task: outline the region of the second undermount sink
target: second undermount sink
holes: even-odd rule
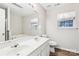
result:
[[[30,47],[35,45],[39,42],[41,41],[37,39],[30,39],[30,40],[19,42],[18,42],[20,46],[22,45],[26,45]]]

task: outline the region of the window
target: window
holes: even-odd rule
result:
[[[73,20],[62,20],[64,21],[59,21],[59,27],[73,27]]]
[[[58,22],[57,23],[58,27],[63,28],[76,28],[76,23],[75,16],[75,12],[68,12],[66,13],[61,13],[57,15]]]

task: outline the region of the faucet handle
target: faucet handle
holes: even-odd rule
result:
[[[10,47],[13,47],[11,48],[17,47],[20,45],[18,43],[16,44]]]
[[[14,47],[18,47],[19,46],[18,42],[15,46],[14,44]]]

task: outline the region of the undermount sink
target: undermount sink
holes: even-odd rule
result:
[[[10,56],[11,55],[14,56],[15,55],[16,56],[22,55],[22,53],[24,53],[25,52],[25,50],[28,50],[28,48],[29,46],[20,46],[20,47],[12,48],[13,49],[6,54]],[[23,51],[24,51],[24,52]]]
[[[32,46],[38,43],[40,41],[33,39],[29,40],[28,40],[26,44],[25,42],[25,45]]]
[[[12,48],[10,47],[3,48],[1,51],[0,49],[0,56],[5,56],[3,55],[10,56],[18,56],[22,54],[23,52],[23,50],[27,50],[28,48],[28,46],[21,46],[19,47]]]

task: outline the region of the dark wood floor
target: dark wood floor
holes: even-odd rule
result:
[[[64,50],[63,50],[56,48],[55,49],[55,53],[51,52],[50,51],[50,56],[79,56],[79,54],[77,53],[72,52]]]

